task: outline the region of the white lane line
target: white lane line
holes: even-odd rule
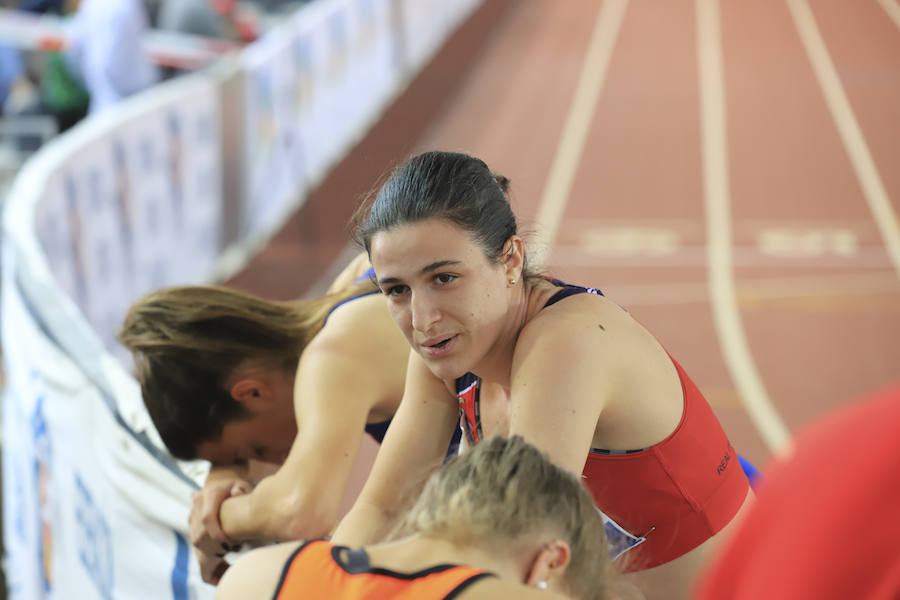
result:
[[[791,440],[790,432],[774,408],[755,365],[741,324],[733,276],[730,205],[728,171],[723,68],[719,9],[718,0],[696,0],[700,86],[701,130],[704,194],[706,211],[707,245],[709,284],[714,321],[726,363],[748,413],[772,453],[779,454],[789,451]]]
[[[870,151],[852,109],[808,3],[804,0],[788,0],[788,5],[798,32],[810,60],[829,109],[863,192],[880,232],[888,254],[896,272],[900,277],[900,225],[883,184]]]
[[[894,22],[900,28],[900,6],[893,0],[878,0],[878,2],[888,15]]]
[[[577,170],[580,164],[584,146],[598,99],[601,93],[610,61],[626,11],[628,0],[605,0],[599,10],[574,96],[542,195],[537,221],[539,247],[534,248],[539,263],[543,263],[553,246]]]

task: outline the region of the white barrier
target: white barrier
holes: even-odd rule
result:
[[[139,387],[115,357],[113,337],[128,304],[139,295],[160,285],[207,277],[218,255],[219,140],[215,81],[200,77],[156,89],[57,139],[25,166],[13,185],[4,214],[2,312],[4,357],[7,376],[3,407],[4,525],[10,598],[50,598],[66,596],[101,599],[154,597],[162,588],[175,598],[211,598],[213,589],[201,583],[185,542],[189,501],[204,468],[198,463],[176,463],[165,453],[140,399]],[[191,207],[177,201],[185,197],[198,200]],[[182,94],[190,94],[194,102],[185,105]]]
[[[246,198],[243,236],[265,235],[293,209],[305,188],[315,186],[331,166],[352,147],[388,103],[400,85],[402,73],[392,56],[394,32],[391,20],[391,0],[336,0],[315,5],[244,55],[245,81]]]
[[[416,30],[416,58],[403,54],[410,21],[402,19],[408,0],[319,0],[242,54],[235,65],[219,67],[159,86],[81,124],[49,144],[22,169],[5,201],[2,248],[2,340],[7,378],[3,401],[4,533],[9,591],[12,600],[71,597],[90,599],[173,598],[177,600],[212,598],[213,588],[202,583],[186,540],[190,498],[205,474],[205,465],[174,461],[164,449],[140,399],[140,393],[114,336],[130,303],[144,292],[169,284],[208,282],[240,266],[303,200],[306,189],[317,183],[363,134],[429,55],[477,2],[443,0],[427,30]],[[240,181],[237,191],[222,182]]]

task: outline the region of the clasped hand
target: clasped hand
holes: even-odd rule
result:
[[[224,557],[229,552],[236,550],[240,547],[227,538],[220,523],[219,512],[221,505],[226,499],[251,492],[251,484],[242,480],[228,480],[206,485],[203,489],[195,494],[189,519],[189,530],[191,542],[199,562],[203,580],[216,586],[229,565]]]

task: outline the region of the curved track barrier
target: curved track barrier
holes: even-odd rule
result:
[[[167,82],[73,128],[40,151],[22,168],[5,202],[2,245],[2,338],[6,376],[3,404],[3,509],[9,595],[14,599],[73,597],[88,599],[137,598],[211,599],[214,589],[202,583],[186,539],[191,496],[205,476],[204,464],[175,461],[164,449],[143,406],[127,357],[113,338],[128,306],[139,296],[159,286],[216,281],[239,269],[303,201],[306,193],[342,158],[440,45],[479,2],[471,0],[424,2],[413,0],[319,0],[255,44],[197,74]],[[424,3],[440,7],[423,14]]]

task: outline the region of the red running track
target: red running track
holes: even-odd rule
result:
[[[565,2],[491,0],[492,6],[477,13],[478,43],[455,42],[410,89],[429,118],[401,134],[380,130],[381,140],[391,140],[389,157],[365,145],[358,163],[367,165],[367,182],[412,151],[435,148],[472,152],[512,180],[514,205],[537,246],[552,241],[546,266],[564,280],[598,287],[642,322],[682,364],[707,397],[739,452],[763,465],[788,433],[871,390],[900,380],[900,251],[897,214],[900,196],[900,9],[896,0],[751,2],[613,0]],[[273,255],[282,274],[289,268],[290,244],[300,244],[298,234],[283,234],[235,283],[262,293],[272,290],[251,275]],[[584,94],[578,120],[571,111],[580,81],[601,79],[596,95]],[[452,70],[454,52],[466,54],[466,65],[444,81],[433,73]],[[548,232],[544,220],[550,204],[559,210],[559,228]],[[766,418],[750,418],[763,402],[772,409]],[[609,52],[587,56],[591,40]],[[343,245],[344,230],[333,228],[328,235]]]

